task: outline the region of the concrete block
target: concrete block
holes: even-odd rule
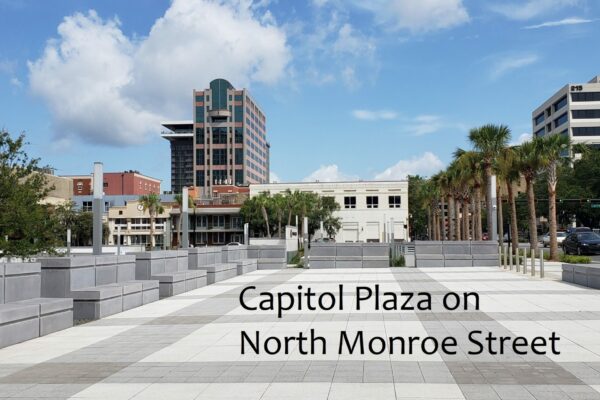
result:
[[[4,303],[8,303],[40,296],[41,286],[40,263],[7,263],[4,267]]]
[[[363,268],[386,268],[390,266],[390,263],[389,258],[373,257],[372,257],[368,259],[363,259]]]
[[[588,287],[596,289],[600,289],[600,268],[595,266],[588,266],[587,273],[587,275]]]
[[[363,261],[361,260],[340,260],[340,258],[336,258],[335,264],[335,268],[363,268]],[[350,257],[345,257],[348,258]]]
[[[334,269],[336,264],[335,257],[326,257],[328,258],[323,257],[313,258],[311,256],[310,263],[309,262],[311,270],[312,269]]]
[[[361,244],[347,243],[341,243],[336,245],[336,257],[350,257],[362,257],[363,253],[362,246]]]
[[[18,343],[38,337],[40,333],[39,328],[39,305],[33,305],[0,304],[0,348]]]
[[[448,255],[471,255],[471,246],[469,242],[446,242],[443,246],[443,251],[445,256]]]
[[[589,286],[588,283],[588,274],[587,272],[588,268],[587,266],[579,265],[574,265],[573,271],[574,273],[574,283],[580,285],[585,286]]]
[[[442,259],[432,259],[428,258],[424,259],[421,259],[417,257],[415,261],[416,268],[417,267],[426,267],[424,268],[431,267],[444,267],[444,260]]]
[[[473,266],[472,261],[471,259],[450,259],[446,258],[444,261],[444,267],[469,267]]]
[[[14,303],[12,304],[31,305],[39,307],[39,335],[41,336],[65,329],[73,326],[73,299],[41,298],[33,298]]]
[[[241,275],[252,272],[257,270],[257,260],[253,260],[243,259],[244,260],[240,260],[236,261],[237,275]]]
[[[313,244],[310,249],[310,254],[311,258],[314,257],[321,257],[319,256],[328,257],[335,257],[336,255],[336,248],[335,244]]]
[[[363,257],[389,257],[390,251],[390,247],[388,244],[370,243],[364,243],[363,246]]]
[[[499,261],[497,257],[494,259],[473,259],[472,264],[472,266],[478,267],[482,267],[491,266],[499,267]]]
[[[574,265],[572,264],[562,264],[562,281],[570,283],[574,283]]]
[[[135,258],[133,262],[123,261],[119,260],[119,264],[117,264],[117,282],[124,282],[131,281],[136,279],[136,269]]]
[[[117,282],[117,271],[116,256],[114,264],[98,265],[95,268],[95,285],[103,285],[115,283]]]
[[[273,259],[269,258],[261,258],[257,260],[257,266],[258,270],[266,270],[279,269],[283,269],[287,267],[287,262],[285,258],[284,259],[278,258]]]

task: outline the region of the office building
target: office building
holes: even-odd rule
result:
[[[171,142],[171,177],[173,193],[181,193],[183,186],[195,186],[210,195],[212,186],[222,184],[245,185],[256,183],[267,183],[269,178],[269,156],[270,146],[267,140],[265,115],[246,89],[236,89],[225,79],[218,79],[211,81],[207,89],[193,91],[193,121],[170,121],[162,124],[165,129],[162,133],[162,137]]]
[[[103,175],[103,187],[104,195],[109,196],[126,196],[133,195],[138,196],[153,193],[160,194],[161,188],[161,180],[141,174],[137,171],[130,170],[122,172],[105,172]],[[93,181],[92,175],[73,175],[71,176],[64,176],[73,180],[73,196],[83,196],[92,195]]]
[[[564,86],[532,113],[533,135],[538,136],[557,134],[568,135],[573,144],[586,143],[595,147],[600,147],[600,76],[596,76],[587,83],[571,83]]]
[[[272,195],[288,190],[306,192],[313,192],[323,197],[327,196],[334,197],[341,209],[334,214],[340,218],[342,226],[335,238],[336,242],[383,242],[393,229],[394,241],[409,240],[408,181],[366,181],[344,182],[312,182],[290,183],[250,184],[250,196],[252,197],[264,192],[268,192]]]

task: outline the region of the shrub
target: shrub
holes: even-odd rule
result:
[[[392,267],[405,267],[406,265],[406,261],[404,255],[399,255],[392,259]]]
[[[560,258],[561,263],[562,262],[574,264],[587,264],[591,263],[591,258],[587,256],[582,256],[568,255],[562,254]]]

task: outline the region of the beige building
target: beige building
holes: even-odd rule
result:
[[[47,182],[47,187],[52,188],[48,194],[45,199],[41,200],[43,204],[60,205],[72,200],[73,187],[73,183],[72,179],[58,176],[46,173],[43,174],[46,176]]]
[[[338,242],[386,242],[386,236],[393,230],[395,241],[409,241],[408,180],[400,181],[364,181],[342,182],[308,182],[288,183],[250,184],[250,198],[264,192],[268,192],[272,195],[283,192],[288,189],[292,191],[313,192],[323,197],[334,197],[341,209],[334,214],[340,218],[342,226],[334,239]]]
[[[108,209],[108,214],[109,238],[108,245],[117,245],[119,236],[119,227],[120,229],[120,245],[141,245],[150,244],[150,216],[148,212],[144,210],[139,201],[135,200],[126,202],[125,206],[114,206]],[[163,203],[164,212],[156,216],[154,223],[154,234],[156,246],[161,246],[164,242],[164,238],[170,218],[171,206]]]

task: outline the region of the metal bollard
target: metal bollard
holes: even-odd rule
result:
[[[527,274],[527,264],[528,258],[526,253],[526,249],[524,249],[523,260],[523,274]]]
[[[544,251],[543,248],[540,252],[540,278],[544,279]]]
[[[502,266],[502,248],[500,245],[498,248],[498,254],[499,268],[503,267]]]
[[[513,259],[512,248],[509,248],[509,270],[512,271],[513,269]]]
[[[531,276],[534,277],[535,277],[535,250],[532,249],[531,252]]]
[[[519,249],[517,246],[516,253],[516,271],[517,273],[520,272],[520,258]]]

